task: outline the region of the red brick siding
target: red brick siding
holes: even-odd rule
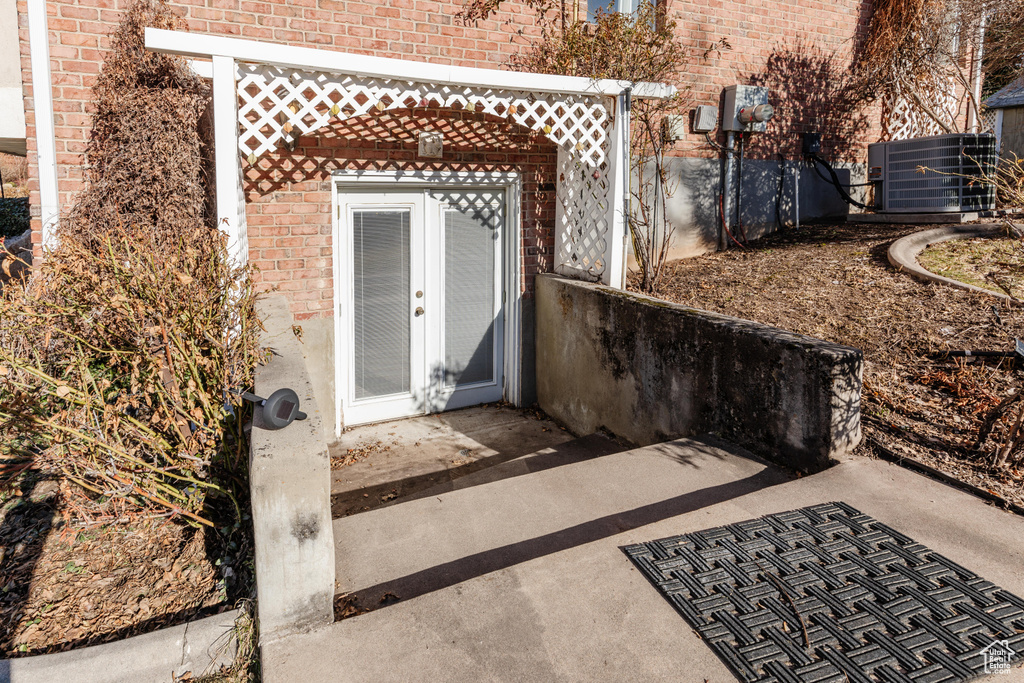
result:
[[[449,64],[490,68],[500,67],[523,41],[513,40],[510,26],[523,27],[526,34],[535,33],[530,15],[507,8],[475,26],[461,26],[454,18],[461,1],[389,0],[385,3],[338,0],[279,0],[268,2],[245,0],[172,0],[171,5],[184,19],[189,31]],[[416,154],[409,145],[382,140],[369,142],[359,138],[348,142],[333,139],[330,147],[304,142],[310,156],[297,166],[321,165],[320,173],[302,176],[294,188],[285,182],[274,193],[277,212],[290,205],[280,221],[317,221],[317,235],[306,234],[312,227],[294,227],[295,235],[281,237],[290,246],[301,236],[302,247],[280,246],[293,257],[274,264],[255,252],[252,258],[263,268],[262,282],[280,282],[281,290],[289,292],[296,314],[302,316],[330,310],[330,245],[317,244],[321,237],[330,238],[330,192],[321,188],[332,168],[340,168],[343,158],[387,169],[398,163],[412,165]],[[61,206],[69,206],[83,186],[83,154],[90,130],[91,92],[112,32],[128,0],[62,0],[47,3],[55,117],[59,196]],[[452,162],[474,170],[519,169],[527,179],[538,173],[549,173],[542,181],[526,180],[526,195],[539,182],[553,182],[554,152],[551,145],[531,143],[532,147],[462,149],[445,155],[444,164]],[[545,199],[546,210],[524,205],[524,252],[525,285],[529,288],[538,269],[550,269],[553,219],[552,197]],[[25,0],[18,0],[19,25],[26,108],[32,206],[39,206],[32,85]],[[248,209],[252,243],[259,246],[268,236],[258,234],[267,198],[250,183],[246,193],[255,204]],[[34,243],[39,254],[39,219],[34,219]],[[322,202],[314,209],[307,202],[313,199]],[[528,227],[542,216],[545,224]]]
[[[770,159],[780,152],[791,158],[799,158],[800,132],[815,130],[824,133],[827,153],[833,149],[845,158],[860,160],[867,143],[877,140],[880,129],[878,108],[843,113],[838,83],[849,67],[855,50],[866,34],[872,6],[871,0],[794,0],[786,3],[773,0],[668,0],[667,11],[677,25],[677,33],[691,51],[692,59],[678,81],[694,104],[720,105],[722,88],[735,84],[762,84],[770,87],[770,100],[777,112],[766,133],[754,135],[752,155]],[[692,134],[676,144],[673,153],[682,156],[717,156],[701,135]],[[727,39],[731,48],[707,51],[720,38]]]
[[[454,18],[462,0],[384,0],[365,2],[343,0],[171,0],[191,31],[433,62],[499,69],[525,42],[515,31],[535,36],[534,14],[518,0],[505,3],[494,17],[475,26],[461,26]],[[693,55],[677,82],[697,104],[718,104],[723,86],[779,76],[765,72],[766,61],[773,51],[795,55],[836,52],[839,71],[846,65],[869,18],[871,0],[797,0],[787,3],[776,0],[667,0],[666,6]],[[313,148],[308,140],[300,150],[309,155],[300,162],[294,153],[274,157],[292,166],[286,182],[271,190],[250,177],[250,221],[253,250],[300,250],[302,258],[325,264],[327,245],[320,243],[327,221],[326,169],[345,163],[384,167],[416,163],[411,141],[383,138],[370,141],[327,136]],[[82,187],[82,156],[90,127],[90,94],[112,31],[128,0],[61,0],[48,2],[60,204],[67,207]],[[754,155],[772,156],[776,150],[792,153],[799,130],[818,125],[829,108],[827,97],[796,105],[775,99],[781,113],[778,125],[758,140]],[[483,147],[452,149],[443,160],[475,168],[518,168],[532,174],[553,173],[550,146],[543,153]],[[25,0],[18,0],[23,79],[25,88],[32,205],[38,206],[31,73]],[[319,221],[317,234],[287,236],[263,234],[269,204],[299,209],[282,214],[286,221]],[[315,288],[329,279],[329,264],[291,269],[264,269],[263,281],[298,282]],[[550,267],[551,211],[547,211],[540,234],[527,238],[527,271]],[[328,310],[322,294],[294,288],[293,300],[299,314]],[[673,154],[692,156],[712,154],[702,137],[691,136],[676,145]],[[877,137],[877,112],[872,112],[850,147],[854,151]],[[725,37],[733,49],[703,55],[712,42]],[[320,201],[324,211],[302,214],[310,200]],[[799,59],[794,59],[789,82],[800,77]],[[317,271],[315,278],[295,277],[294,272]],[[266,266],[271,258],[254,252],[254,259]],[[261,241],[272,238],[291,241],[271,244]],[[285,270],[294,271],[289,279],[283,279]],[[790,95],[802,88],[789,87]]]
[[[290,298],[294,315],[300,319],[331,313],[333,296],[332,193],[331,173],[336,170],[395,170],[518,171],[522,178],[522,236],[523,290],[532,297],[534,274],[552,269],[554,246],[554,192],[543,185],[553,183],[557,153],[553,143],[505,122],[475,113],[434,108],[392,112],[349,119],[298,141],[295,151],[263,156],[253,167],[245,163],[249,254],[258,269],[257,279],[263,287],[276,287]],[[417,159],[418,131],[437,130],[445,132],[443,159]]]

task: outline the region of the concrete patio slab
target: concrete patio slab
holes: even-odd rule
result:
[[[716,442],[678,441],[456,491],[335,522],[339,549],[339,578],[349,586],[404,586],[412,592],[396,603],[313,632],[273,643],[264,654],[264,681],[371,681],[396,680],[493,681],[635,681],[664,680],[724,683],[737,680],[620,551],[623,545],[699,530],[831,500],[844,501],[1019,595],[1024,593],[1024,519],[995,508],[963,492],[883,461],[851,458],[826,471],[798,479]],[[999,683],[1024,680],[1020,668],[998,678]]]
[[[424,498],[335,520],[337,593],[353,593],[364,607],[375,607],[386,594],[397,595],[404,600],[487,573],[607,537],[788,480],[790,475],[752,458],[737,457],[709,442],[682,440],[569,464],[527,475]]]
[[[490,404],[451,412],[356,427],[344,433],[339,441],[331,447],[331,457],[343,457],[350,451],[367,454],[365,458],[332,472],[332,514],[336,517],[362,512],[440,486],[450,491],[461,478],[528,455],[564,452],[575,439],[571,434],[541,413],[498,404]],[[588,439],[586,446],[591,457],[625,449],[607,439],[603,445]]]

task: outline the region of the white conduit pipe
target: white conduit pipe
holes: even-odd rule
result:
[[[27,8],[30,48],[36,148],[40,196],[40,214],[42,226],[42,246],[44,251],[56,247],[56,233],[60,210],[57,179],[52,90],[46,0],[28,0]]]

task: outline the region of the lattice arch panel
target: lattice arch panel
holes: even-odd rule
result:
[[[610,251],[608,240],[612,238],[611,220],[614,200],[608,173],[608,165],[605,161],[597,168],[586,167],[571,155],[560,151],[558,155],[558,172],[556,216],[556,271],[561,274],[594,281],[600,281],[607,268]]]
[[[979,118],[979,124],[978,133],[996,133],[996,126],[998,110],[995,109],[983,108],[982,112]]]
[[[614,220],[615,192],[610,177],[614,97],[573,94],[550,94],[361,77],[302,70],[275,65],[238,63],[237,68],[238,119],[239,125],[238,148],[251,165],[258,157],[305,134],[312,134],[332,121],[395,109],[433,106],[458,107],[512,120],[545,136],[558,146],[558,167],[556,227],[556,271],[565,275],[596,281],[607,280]]]
[[[611,98],[585,95],[547,95],[516,91],[422,83],[298,70],[274,65],[240,63],[238,67],[239,123],[239,149],[249,162],[283,143],[289,144],[301,135],[312,133],[336,120],[394,109],[434,106],[464,108],[512,120],[547,137],[588,167],[599,167],[606,161]]]

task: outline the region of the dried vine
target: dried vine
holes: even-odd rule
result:
[[[865,98],[881,97],[884,102],[908,101],[943,133],[960,132],[966,129],[963,113],[969,110],[979,114],[982,109],[976,87],[979,76],[1000,73],[1003,79],[1020,73],[1024,67],[1024,0],[983,0],[979,3],[960,0],[876,0],[866,41],[861,47],[858,62],[859,86]]]

